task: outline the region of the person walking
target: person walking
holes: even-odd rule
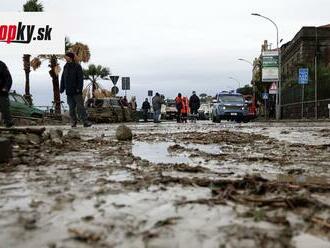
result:
[[[192,120],[196,120],[198,115],[198,111],[200,107],[200,100],[198,96],[197,97],[195,90],[194,92],[193,90],[192,95],[189,100],[190,113],[192,118]]]
[[[84,106],[84,101],[82,96],[83,84],[83,72],[82,68],[80,64],[75,62],[75,54],[71,52],[67,52],[65,56],[67,62],[64,67],[61,79],[60,88],[60,92],[62,93],[66,92],[67,98],[67,102],[69,106],[69,110],[71,121],[71,126],[76,128],[77,124],[77,112],[80,119],[83,123],[83,127],[89,127],[92,125],[87,119],[87,115],[86,110]]]
[[[160,118],[161,111],[161,107],[165,102],[163,98],[161,97],[159,93],[156,93],[152,100],[152,104],[154,113],[154,123],[158,123],[160,122],[159,118]]]
[[[187,122],[189,110],[189,102],[188,97],[184,97],[186,96],[182,97],[182,111],[181,109],[182,116],[182,122],[188,123]]]
[[[2,115],[2,118],[4,123],[7,128],[12,127],[14,124],[12,120],[10,111],[9,94],[12,84],[12,78],[10,73],[5,63],[1,61],[0,62],[0,111]]]
[[[178,93],[178,95],[175,99],[177,112],[177,123],[181,123],[182,121],[182,113],[181,113],[183,105],[182,107],[182,97],[181,93]]]
[[[151,108],[150,104],[148,100],[148,98],[146,98],[142,105],[143,116],[144,122],[147,122],[148,116],[148,112],[149,112]]]

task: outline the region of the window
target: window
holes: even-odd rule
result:
[[[25,100],[22,96],[16,95],[14,97],[18,103],[25,104],[27,104]]]

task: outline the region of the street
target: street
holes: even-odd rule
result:
[[[256,122],[245,124],[222,122],[217,124],[205,121],[196,123],[178,124],[173,122],[128,124],[133,133],[133,142],[120,142],[116,140],[115,132],[118,125],[95,125],[91,128],[78,128],[73,130],[68,126],[47,126],[43,135],[1,133],[16,141],[13,149],[14,157],[9,164],[0,166],[0,247],[149,247],[330,247],[330,176],[330,122]]]

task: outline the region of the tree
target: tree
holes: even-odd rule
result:
[[[53,89],[53,96],[55,107],[55,114],[61,114],[61,102],[59,84],[59,74],[61,70],[59,64],[59,60],[64,60],[64,55],[57,55],[53,54],[51,55],[40,55],[35,58],[31,61],[31,67],[35,70],[40,67],[42,61],[48,61],[50,69],[49,74],[52,79]],[[66,51],[70,51],[75,53],[76,57],[76,62],[80,63],[81,62],[88,62],[90,58],[90,51],[88,46],[81,43],[77,43],[73,44],[69,41],[69,38],[65,38],[65,45]]]
[[[237,92],[243,95],[253,95],[253,87],[249,85],[245,85],[244,87],[240,88],[237,89]]]
[[[31,63],[30,58],[31,60],[31,55],[27,54],[24,54],[23,57],[23,66],[25,73],[25,93],[24,98],[28,101],[31,106],[32,104],[32,97],[30,93],[30,81]],[[28,0],[23,6],[23,11],[26,12],[42,12],[43,10],[43,4],[38,2],[38,0]]]
[[[85,80],[89,80],[91,83],[85,88],[89,88],[92,87],[92,98],[95,98],[95,92],[96,90],[101,88],[97,81],[101,79],[104,80],[109,80],[110,72],[109,68],[98,65],[90,64],[87,69],[84,69],[83,71]]]

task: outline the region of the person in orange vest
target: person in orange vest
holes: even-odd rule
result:
[[[177,123],[181,123],[182,122],[182,118],[181,113],[183,105],[182,102],[182,96],[180,92],[176,98],[175,98],[177,113]]]
[[[182,111],[181,109],[182,117],[182,122],[188,123],[187,122],[189,110],[189,101],[187,97],[182,97]]]

